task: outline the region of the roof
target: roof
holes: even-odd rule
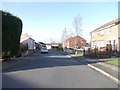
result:
[[[86,41],[86,40],[78,35],[74,37],[71,37],[64,41],[68,41],[73,39],[77,37],[78,37]]]
[[[46,43],[41,42],[38,43],[46,45],[44,44]]]
[[[46,43],[46,45],[58,45],[62,43],[60,43]]]
[[[22,42],[28,39],[35,40],[33,39],[26,33],[27,34],[22,34],[20,38],[20,42]]]
[[[91,32],[93,32],[102,30],[107,28],[110,27],[120,24],[120,18],[118,18],[116,19],[104,24],[96,29]]]

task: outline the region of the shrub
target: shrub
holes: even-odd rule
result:
[[[111,44],[107,44],[106,47],[106,51],[109,57],[109,59],[112,55],[112,45]]]
[[[86,53],[83,55],[88,56],[91,58],[97,58],[96,54],[97,50],[97,49],[88,48],[88,50],[84,52]]]
[[[105,51],[99,51],[98,54],[98,58],[108,58],[107,52]]]
[[[116,54],[116,57],[120,57],[120,51],[119,50]]]
[[[106,47],[107,52],[108,50],[111,51],[112,51],[112,45],[111,44],[107,44]]]

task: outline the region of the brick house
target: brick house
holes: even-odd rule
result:
[[[90,31],[91,37],[91,47],[94,48],[98,48],[100,51],[103,47],[105,49],[107,44],[111,44],[112,46],[112,50],[114,51],[115,50],[120,51],[120,26],[119,28],[120,22],[120,18],[118,19],[116,19],[104,24],[104,25],[101,26],[91,32]]]
[[[78,49],[82,48],[83,50],[86,46],[86,40],[83,38],[79,36],[74,36],[76,37],[71,37],[64,41],[63,44],[63,48],[67,48]]]

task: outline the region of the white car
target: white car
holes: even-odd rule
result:
[[[41,48],[41,53],[48,53],[48,49],[46,48]]]
[[[75,53],[75,50],[71,48],[69,48],[65,50],[65,52],[70,53]]]

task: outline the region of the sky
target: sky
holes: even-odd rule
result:
[[[72,32],[75,32],[73,25],[74,17],[75,17],[80,14],[80,15],[82,18],[82,24],[81,28],[83,29],[81,38],[82,37],[88,41],[86,42],[90,42],[90,32],[94,30],[104,24],[108,22],[117,18],[118,16],[118,2],[3,2],[2,5],[2,10],[8,11],[9,12],[16,16],[17,16],[22,20],[23,24],[22,34],[28,33],[33,39],[37,42],[41,41],[46,43],[54,41],[57,42],[61,42],[61,36],[64,29],[70,30],[70,28]]]

